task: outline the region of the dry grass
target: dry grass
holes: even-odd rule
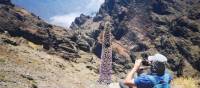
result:
[[[172,86],[173,84],[172,88],[199,88],[198,85],[198,80],[195,79],[190,77],[182,77],[180,78],[175,78],[172,82]]]
[[[30,47],[35,50],[38,50],[42,48],[42,46],[40,45],[35,44],[31,42],[28,42],[29,47]]]
[[[30,13],[25,10],[26,9],[18,8],[14,8],[16,12],[23,16],[30,15]]]
[[[1,58],[0,59],[0,64],[3,63],[5,63],[5,60]]]
[[[0,81],[5,81],[5,75],[1,73],[0,74]]]

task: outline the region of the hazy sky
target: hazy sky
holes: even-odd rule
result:
[[[95,13],[99,10],[100,6],[104,1],[105,0],[11,0],[13,3],[28,10],[29,11],[34,13],[42,18],[48,22],[54,24],[65,27],[69,27],[72,21],[82,13],[86,14],[87,15],[91,15]]]

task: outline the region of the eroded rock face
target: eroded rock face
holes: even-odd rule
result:
[[[11,0],[1,0],[0,3],[1,4],[11,5]]]
[[[21,8],[9,6],[3,6],[1,7],[0,8],[0,32],[5,33],[3,32],[7,33],[12,36],[24,37],[24,38],[37,44],[43,45],[45,49],[49,50],[52,52],[50,53],[55,53],[62,56],[66,58],[77,57],[78,55],[78,51],[76,47],[76,44],[72,41],[70,39],[71,34],[66,31],[66,29],[48,24],[42,20],[38,17],[33,14],[30,13]]]
[[[102,25],[100,24],[104,22],[104,18],[108,15],[111,16],[109,20],[112,25],[113,43],[115,47],[116,43],[125,49],[125,51],[121,51],[116,53],[119,58],[112,58],[117,62],[115,66],[117,68],[121,66],[125,63],[132,63],[136,59],[140,57],[145,53],[148,55],[152,55],[158,52],[165,55],[169,60],[169,66],[173,71],[177,72],[177,66],[182,66],[181,63],[183,61],[189,62],[193,67],[195,69],[190,69],[191,71],[197,69],[198,71],[199,64],[198,66],[200,56],[199,55],[200,51],[199,44],[200,46],[199,40],[200,30],[199,32],[200,26],[199,28],[200,23],[199,14],[200,4],[198,0],[140,0],[105,0],[105,3],[101,7],[99,11],[95,17],[88,20],[77,28],[82,28],[82,31],[94,30],[93,26],[89,26],[96,24]],[[96,47],[95,51],[98,50],[97,54],[100,55],[98,52],[102,52],[98,48],[102,45],[96,42]],[[126,54],[131,55],[128,57],[122,57],[126,55]],[[100,25],[98,29],[103,29]],[[125,60],[133,60],[131,61],[125,62]],[[101,33],[97,33],[96,35],[101,35]],[[92,20],[93,18],[93,22],[87,22]],[[118,49],[114,49],[115,53]],[[187,68],[186,65],[183,69]],[[93,32],[88,32],[91,33]],[[126,69],[128,68],[123,68]]]
[[[70,28],[75,29],[82,29],[80,28],[79,27],[84,24],[87,20],[91,18],[90,16],[87,16],[83,14],[81,14],[80,17],[76,17],[75,21],[71,23],[73,24],[70,26]]]

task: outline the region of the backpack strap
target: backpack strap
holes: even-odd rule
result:
[[[164,77],[164,81],[168,83],[170,82],[170,75],[169,74],[165,74]]]
[[[158,82],[154,76],[148,75],[148,77],[153,83],[155,85],[159,84],[160,81],[159,80]],[[168,85],[170,78],[169,74],[164,74],[163,78],[164,76],[164,82],[167,82]]]
[[[152,81],[154,85],[158,84],[157,80],[155,79],[156,78],[150,75],[148,75],[148,78]]]

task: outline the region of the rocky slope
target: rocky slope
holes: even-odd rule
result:
[[[23,9],[12,5],[7,2],[6,2],[0,5],[0,29],[1,34],[2,33],[7,33],[12,36],[18,37],[22,37],[33,42],[37,44],[43,45],[44,48],[48,50],[50,51],[48,52],[59,54],[65,58],[67,59],[73,57],[78,57],[78,51],[75,43],[71,41],[69,37],[72,36],[66,29],[48,24],[42,20],[37,16],[32,13],[30,13]],[[4,0],[7,1],[9,0]]]
[[[96,88],[96,81],[98,78],[98,74],[99,58],[101,53],[102,31],[104,27],[104,22],[109,21],[112,25],[112,32],[113,38],[112,42],[113,52],[113,80],[118,81],[123,78],[124,78],[128,71],[132,66],[136,58],[145,58],[149,55],[159,52],[167,56],[169,60],[168,63],[171,70],[178,76],[182,75],[198,78],[200,69],[200,48],[200,37],[199,39],[200,31],[200,2],[197,0],[124,0],[106,0],[95,17],[84,16],[83,14],[74,21],[71,26],[71,30],[66,29],[48,24],[32,13],[28,12],[22,8],[17,7],[10,2],[10,0],[1,0],[0,3],[0,87],[3,88],[79,88],[88,88],[89,84],[93,84],[89,88]]]
[[[57,55],[53,55],[48,53],[44,50],[43,49],[41,45],[37,45],[33,43],[30,41],[28,41],[22,37],[12,37],[4,34],[0,34],[0,88],[100,88],[97,83],[96,80],[98,80],[98,76],[97,69],[98,71],[99,60],[94,54],[82,52],[79,52],[81,57],[82,58],[74,58],[73,61],[66,60],[61,57]],[[17,44],[17,41],[22,41],[21,43]]]
[[[99,36],[101,36],[101,31],[102,25],[105,21],[105,17],[112,25],[112,29],[113,41],[112,39],[114,58],[113,56],[114,64],[113,62],[115,72],[120,74],[126,73],[126,69],[130,69],[131,64],[138,58],[147,58],[148,55],[154,54],[158,52],[167,56],[168,60],[169,68],[174,71],[176,75],[193,76],[198,77],[198,71],[200,71],[200,36],[200,0],[105,0],[105,3],[101,7],[99,11],[95,17],[89,17],[82,15],[76,18],[76,20],[72,23],[71,28],[78,31],[85,32],[81,35],[87,36],[90,38],[98,39]],[[99,51],[101,47],[101,43],[98,42],[101,40],[98,40],[95,45],[93,52],[100,56],[100,54],[95,50]]]

